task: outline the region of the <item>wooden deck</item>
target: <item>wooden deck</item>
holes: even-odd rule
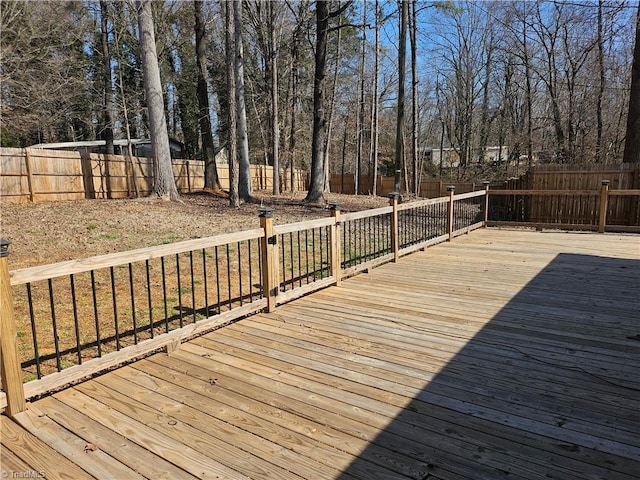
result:
[[[171,354],[156,355],[32,403],[28,411],[18,415],[19,426],[2,416],[1,461],[5,478],[53,478],[174,479],[204,478],[233,479],[421,479],[501,479],[632,480],[640,470],[640,236],[518,231],[485,229],[418,253],[280,307],[272,314],[259,314],[189,342]]]

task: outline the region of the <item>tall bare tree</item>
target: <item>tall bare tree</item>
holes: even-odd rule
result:
[[[235,61],[236,92],[237,118],[239,165],[238,193],[240,201],[245,202],[251,201],[251,178],[248,135],[245,94],[244,75],[243,21],[242,0],[233,0],[233,6],[234,12],[235,46],[236,50]]]
[[[103,75],[104,89],[103,93],[104,99],[104,132],[103,136],[105,140],[106,150],[106,154],[114,154],[114,130],[113,126],[114,104],[114,96],[112,79],[111,58],[109,51],[108,6],[106,0],[100,0],[101,31],[102,58],[103,66]]]
[[[235,62],[237,51],[235,43],[235,12],[232,2],[224,2],[226,30],[225,31],[225,52],[226,70],[227,90],[228,94],[227,103],[227,124],[228,128],[227,135],[227,144],[229,171],[229,194],[230,206],[235,207],[239,207],[238,178],[238,158],[237,135],[237,109],[236,98],[237,84]]]
[[[175,182],[172,165],[167,127],[164,111],[164,102],[157,57],[153,17],[150,0],[138,0],[136,4],[138,13],[138,22],[144,81],[145,94],[148,110],[149,127],[155,175],[153,191],[158,197],[168,200],[175,200],[179,198],[179,194]]]
[[[195,29],[195,43],[197,70],[197,94],[199,110],[199,121],[201,141],[205,165],[204,187],[213,190],[220,190],[220,185],[215,158],[215,147],[212,132],[210,116],[210,109],[208,89],[208,77],[206,47],[206,39],[207,39],[202,0],[194,0]]]
[[[363,18],[361,54],[360,63],[358,74],[359,80],[359,94],[356,124],[357,145],[356,160],[355,185],[355,194],[358,195],[362,188],[361,180],[362,176],[362,166],[364,151],[363,152],[364,140],[365,101],[365,87],[366,83],[365,78],[367,51],[367,38],[366,34],[367,14],[367,1],[363,0]]]
[[[400,0],[400,15],[399,38],[398,63],[398,90],[396,131],[395,152],[395,167],[394,192],[399,193],[400,191],[401,174],[404,161],[404,139],[405,117],[405,82],[406,60],[406,39],[408,15],[408,0]]]
[[[631,80],[631,87],[627,120],[625,147],[623,161],[633,163],[640,163],[640,6],[639,4],[636,20],[636,31]]]
[[[271,132],[271,143],[273,174],[273,194],[277,196],[280,192],[279,157],[279,105],[278,98],[279,94],[278,89],[278,48],[276,20],[276,2],[268,2],[269,20],[268,28],[269,36],[269,56],[267,61],[269,66],[269,82],[271,98],[270,120]]]
[[[418,197],[420,188],[418,170],[418,110],[419,104],[418,97],[417,52],[417,15],[416,0],[411,0],[411,6],[409,18],[410,24],[409,33],[411,49],[411,75],[412,97],[411,128],[411,149],[412,169],[411,182],[412,192]]]
[[[343,13],[352,2],[347,2],[335,11],[330,12],[326,0],[316,0],[316,37],[314,87],[313,102],[313,120],[310,183],[305,202],[310,203],[320,203],[325,199],[323,194],[325,180],[323,156],[326,137],[326,122],[324,108],[325,84],[327,45],[327,37],[329,33],[329,20]]]
[[[379,63],[380,54],[379,50],[380,28],[380,17],[381,13],[379,5],[379,0],[375,0],[374,8],[375,10],[375,31],[374,54],[374,68],[373,72],[374,88],[372,96],[371,121],[371,137],[370,162],[374,168],[369,168],[369,174],[372,178],[372,188],[371,192],[374,196],[377,195],[378,156],[379,126]]]

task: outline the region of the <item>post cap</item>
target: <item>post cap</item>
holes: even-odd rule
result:
[[[490,182],[487,180],[483,180],[482,183],[485,187],[490,185]]]
[[[262,206],[258,208],[258,211],[259,217],[267,218],[271,218],[273,214],[273,208]]]
[[[451,192],[455,191],[455,187],[454,185],[451,185],[447,186],[447,191],[450,192]]]
[[[333,211],[340,211],[341,203],[342,202],[334,201],[329,201],[328,204],[329,209]]]
[[[400,193],[395,191],[388,194],[388,197],[392,199],[398,199],[400,197]]]
[[[609,180],[602,180],[602,186],[607,186],[611,183],[610,182]]]
[[[7,240],[2,238],[1,240],[0,238],[0,258],[8,256],[9,254],[8,248],[11,242]]]

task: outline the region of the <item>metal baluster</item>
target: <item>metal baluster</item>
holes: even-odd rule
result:
[[[116,350],[119,351],[121,347],[120,343],[119,330],[119,326],[117,310],[117,295],[115,285],[114,267],[110,267],[110,275],[112,294],[112,300],[114,319],[114,328],[116,340]]]
[[[26,285],[28,302],[33,344],[34,350],[34,357],[36,365],[37,378],[39,379],[42,378],[40,363],[40,359],[38,347],[37,337],[36,330],[37,332],[33,306],[33,302],[31,288],[31,283],[27,283]]]
[[[129,273],[130,289],[131,297],[132,319],[134,338],[134,344],[138,344],[137,323],[135,303],[134,287],[133,278],[133,272],[132,263],[128,264]]]
[[[76,347],[78,362],[78,364],[82,364],[81,346],[79,326],[78,320],[77,305],[75,290],[75,283],[74,276],[72,273],[70,276],[70,283],[72,302],[72,307],[74,322],[74,329],[76,340]]]
[[[57,329],[57,325],[55,311],[55,305],[53,291],[52,279],[48,279],[48,283],[50,302],[50,307],[52,322],[54,341],[55,352],[56,360],[56,366],[58,371],[62,371],[61,362],[59,344]]]
[[[147,294],[149,317],[149,327],[151,338],[154,338],[154,330],[153,313],[153,309],[151,291],[151,286],[150,271],[149,262],[148,258],[145,262],[146,276],[147,290]]]

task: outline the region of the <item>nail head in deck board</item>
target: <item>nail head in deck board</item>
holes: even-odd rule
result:
[[[196,478],[157,455],[95,421],[78,411],[61,402],[53,397],[46,397],[38,402],[38,405],[46,411],[48,416],[62,427],[74,432],[84,438],[93,440],[98,439],[100,448],[121,463],[128,466],[147,478],[161,480],[172,480],[178,478],[187,480]]]
[[[0,438],[3,449],[8,449],[31,467],[29,471],[34,472],[43,472],[44,478],[66,480],[74,480],[91,479],[95,478],[28,431],[14,422],[4,415],[0,415],[0,423],[2,427],[2,434]]]

